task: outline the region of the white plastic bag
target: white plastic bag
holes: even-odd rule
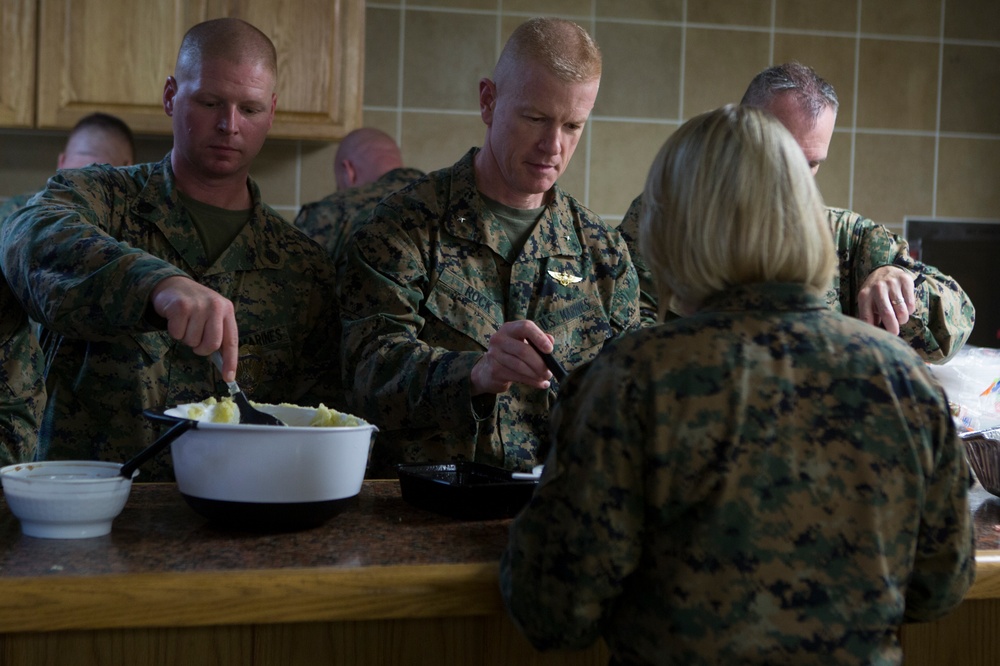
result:
[[[950,403],[952,412],[960,431],[975,431],[989,428],[1000,427],[1000,349],[977,347],[967,345],[953,358],[943,365],[927,365],[931,372],[944,388]]]

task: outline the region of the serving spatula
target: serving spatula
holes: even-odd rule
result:
[[[261,411],[253,407],[246,396],[235,381],[231,382],[225,382],[232,398],[238,407],[240,412],[239,423],[244,424],[286,426],[284,422],[271,415]],[[221,373],[223,365],[223,361],[220,352],[216,351],[211,354],[212,360]]]

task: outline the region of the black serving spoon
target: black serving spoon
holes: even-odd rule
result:
[[[283,426],[288,425],[275,417],[252,407],[248,399],[235,381],[226,383],[231,396],[238,407],[240,412],[239,423],[244,424]],[[212,360],[222,373],[223,360],[220,352],[216,351],[211,354]]]

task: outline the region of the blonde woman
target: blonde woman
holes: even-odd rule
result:
[[[967,463],[942,395],[913,351],[893,335],[827,309],[823,297],[836,263],[822,201],[802,152],[786,129],[763,111],[745,107],[726,107],[691,119],[669,138],[652,165],[645,190],[640,238],[663,300],[686,317],[622,337],[568,379],[552,416],[553,449],[534,499],[513,524],[501,571],[502,592],[514,621],[537,647],[583,647],[603,636],[616,664],[901,663],[898,625],[940,617],[960,602],[974,575]]]

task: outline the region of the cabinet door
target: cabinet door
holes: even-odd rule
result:
[[[37,0],[0,0],[0,86],[0,126],[11,127],[32,127],[34,123],[36,31]]]
[[[187,28],[201,21],[221,16],[234,16],[249,21],[270,36],[278,52],[278,108],[270,137],[336,140],[360,124],[363,62],[364,0],[143,0],[139,2],[112,3],[101,0],[39,0],[38,127],[69,128],[83,115],[98,110],[121,116],[138,133],[170,134],[170,122],[162,107],[162,91],[167,76],[172,74],[179,44]]]

